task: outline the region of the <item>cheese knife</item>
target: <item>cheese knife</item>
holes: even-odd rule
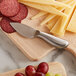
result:
[[[33,28],[26,25],[25,24],[17,23],[12,22],[11,24],[10,22],[11,25],[16,31],[17,32],[21,35],[28,38],[36,38],[34,37],[40,38],[44,40],[50,44],[58,48],[65,48],[69,45],[68,41],[62,39],[54,36],[50,34],[48,34],[44,32],[42,32]]]

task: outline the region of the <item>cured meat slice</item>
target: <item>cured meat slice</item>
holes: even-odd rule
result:
[[[4,0],[0,0],[0,4],[2,1]]]
[[[0,17],[4,17],[3,16],[0,11]]]
[[[25,19],[28,13],[28,10],[26,6],[22,4],[20,4],[20,10],[18,14],[16,16],[10,17],[11,20],[16,21],[20,21],[24,19],[24,17]]]
[[[1,21],[1,26],[2,30],[6,32],[7,33],[11,33],[15,32],[15,30],[10,24],[10,22],[12,22],[9,18],[5,17],[3,17]]]
[[[19,5],[18,0],[2,0],[0,4],[0,12],[5,16],[9,16],[7,17],[11,16],[14,16],[18,13],[20,9]]]
[[[2,17],[0,17],[0,25],[1,27],[1,23]]]
[[[0,22],[0,27],[1,25],[1,20]]]

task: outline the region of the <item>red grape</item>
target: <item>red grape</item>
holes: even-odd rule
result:
[[[26,76],[33,76],[36,72],[36,68],[35,70],[34,66],[30,65],[28,66],[27,66],[25,70]]]
[[[26,76],[22,73],[16,73],[15,76]]]
[[[49,68],[48,64],[45,62],[43,62],[39,64],[37,70],[37,72],[40,72],[46,74],[48,72]]]
[[[40,72],[37,72],[33,75],[36,76],[44,76],[46,75]]]

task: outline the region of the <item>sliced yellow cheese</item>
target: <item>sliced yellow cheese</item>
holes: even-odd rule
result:
[[[41,23],[40,25],[44,25],[45,24],[56,16],[57,15],[51,14],[49,14]]]
[[[58,33],[59,31],[57,30],[60,30],[62,19],[62,17],[60,17],[56,23],[50,31],[52,34],[59,36],[62,36]]]
[[[33,20],[34,19],[41,17],[41,16],[44,16],[44,15],[49,14],[47,12],[45,13],[45,12],[43,12],[43,11],[39,12],[38,14],[34,16],[31,19]],[[72,4],[73,2],[72,2],[73,0],[60,0],[60,2],[66,3],[66,4]],[[63,12],[63,9],[65,9],[65,8],[58,8],[58,10],[61,10],[62,9]],[[45,24],[45,23],[41,23],[41,25]],[[58,2],[59,0],[57,0]],[[49,20],[49,19],[48,19]],[[46,21],[47,21],[47,20]],[[45,21],[44,21],[45,22]],[[47,22],[46,23],[47,23]]]
[[[56,17],[49,21],[47,24],[48,29],[51,30],[52,28],[56,23],[59,17],[57,15]]]
[[[42,11],[40,12],[36,15],[31,18],[31,19],[35,19],[45,15],[49,13],[46,12],[46,13]],[[50,15],[40,24],[42,25],[47,23],[50,19]],[[67,0],[63,3],[69,4],[68,3],[72,1],[73,0]],[[65,8],[59,8],[57,9],[63,11]],[[65,0],[60,0],[63,2]],[[57,0],[57,1],[58,1],[59,0]]]
[[[47,12],[44,12],[42,11],[40,12],[31,18],[32,20],[40,17],[47,14]]]
[[[57,16],[53,14],[49,14],[41,23],[40,25],[44,25],[45,24],[49,21],[55,17]],[[58,10],[62,11],[66,8],[60,8]]]
[[[50,32],[56,35],[58,35],[61,36],[64,35],[65,30],[62,32],[61,33],[57,32],[57,29],[60,30],[61,28],[60,29],[56,27],[58,27],[58,25],[57,25],[59,21],[57,22],[57,24],[55,24],[56,22],[53,21],[53,24],[52,24],[54,26],[52,30],[50,29],[51,31]],[[66,20],[66,17],[63,18],[63,21],[65,21]],[[70,14],[69,11],[67,9],[68,13],[67,14]],[[48,27],[49,28],[51,24]],[[53,24],[55,24],[55,26]],[[70,5],[70,3],[69,4]],[[64,23],[64,22],[63,22]],[[60,26],[59,27],[60,27]],[[62,27],[62,26],[61,26]],[[57,29],[56,29],[57,28]],[[54,31],[53,31],[54,30]]]
[[[42,4],[49,5],[53,5],[57,7],[57,6],[60,7],[65,7],[70,8],[70,6],[63,3],[57,1],[47,0],[19,0],[20,2],[23,1],[32,2]]]
[[[19,2],[21,3],[31,7],[44,11],[50,13],[57,15],[64,16],[66,16],[66,14],[65,14],[53,7],[49,5],[45,5],[47,6],[35,3],[28,2],[24,1]]]
[[[72,5],[74,6],[70,9],[66,9],[64,13],[65,13],[69,16],[65,17],[63,17],[61,22],[60,20],[60,24],[59,25],[57,24],[52,28],[51,33],[55,34],[56,35],[63,36],[65,32],[65,31],[70,19],[75,8],[75,5]],[[59,23],[59,20],[56,22]]]
[[[67,4],[71,6],[74,2],[75,4],[75,0],[56,0],[66,4]]]
[[[58,0],[56,1],[62,2],[63,1],[67,1],[65,0]]]
[[[72,2],[73,1],[75,0],[68,0],[63,3],[67,3],[67,4]]]
[[[57,23],[55,21],[51,22],[49,24],[49,21],[47,26],[51,31],[52,27],[51,29],[49,28],[51,25],[55,26],[53,24]],[[70,6],[71,1],[70,3],[68,3]],[[60,0],[63,1],[65,0]],[[58,19],[59,19],[59,18],[58,17]]]
[[[75,1],[73,1],[68,4],[71,6],[73,6],[75,3]]]
[[[32,20],[38,18],[47,14],[47,12],[40,11],[40,12],[31,18]],[[51,0],[53,1],[55,0]]]
[[[31,18],[32,20],[35,19],[45,15],[49,13],[43,11],[40,12]],[[63,11],[65,8],[57,8],[59,11]],[[41,23],[41,25],[45,24],[45,23]],[[50,17],[47,17],[47,18],[50,18]],[[48,19],[49,20],[49,19]],[[45,21],[44,22],[45,22]],[[47,23],[47,22],[46,22]]]
[[[37,15],[33,16],[31,19],[35,19],[40,17],[46,15],[46,14],[49,14],[47,12],[45,13],[45,12],[43,12],[43,11],[39,12]],[[72,0],[60,0],[60,2],[66,3],[67,4],[73,1]],[[65,8],[58,8],[58,10],[62,9],[63,12],[63,9],[65,9]],[[41,23],[41,25],[45,24],[45,23]],[[59,0],[57,0],[58,2]],[[47,21],[46,19],[45,19]],[[48,19],[49,20],[49,19]],[[45,21],[44,22],[45,22]],[[47,22],[46,22],[47,23]]]
[[[63,35],[59,33],[59,32],[61,25],[62,21],[62,17],[60,17],[56,23],[50,31],[52,34],[59,36]]]
[[[62,3],[66,3],[67,4],[75,0],[56,0],[62,2]]]
[[[72,32],[76,33],[76,9],[73,15],[67,28],[67,30]]]

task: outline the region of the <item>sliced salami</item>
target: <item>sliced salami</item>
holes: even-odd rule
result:
[[[0,4],[2,1],[4,0],[0,0]]]
[[[3,16],[0,11],[0,17],[4,17]]]
[[[1,23],[2,17],[0,17],[0,25],[1,27]]]
[[[20,21],[24,19],[24,17],[25,19],[28,13],[28,10],[26,6],[22,4],[20,4],[20,10],[18,14],[16,16],[10,17],[11,20],[16,21]]]
[[[19,5],[18,0],[2,0],[2,2],[0,4],[0,9],[1,13],[5,16],[9,16],[7,17],[11,16],[14,16],[18,13],[20,9]]]
[[[0,22],[0,27],[1,25],[1,20]]]
[[[15,30],[10,24],[10,22],[12,22],[9,18],[3,17],[1,21],[1,26],[2,30],[6,32],[7,33],[11,33],[15,32]]]

